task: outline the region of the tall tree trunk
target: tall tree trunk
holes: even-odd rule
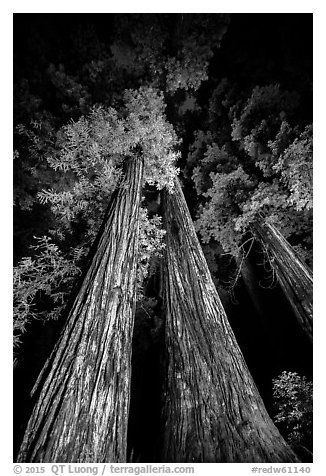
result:
[[[176,183],[175,192],[171,194],[165,193],[163,198],[164,222],[166,229],[166,258],[163,273],[163,292],[166,315],[166,372],[163,417],[164,428],[163,453],[162,457],[164,462],[293,462],[299,460],[284,440],[270,418],[250,374],[228,321],[212,280],[187,207],[180,184]]]
[[[59,340],[34,388],[40,391],[19,452],[18,461],[23,462],[126,462],[127,426],[129,407],[131,351],[131,343],[134,319],[138,234],[143,167],[142,161],[137,158],[130,161],[127,167],[125,179],[113,196],[97,239],[94,253]]]
[[[262,244],[267,250],[271,259],[271,264],[275,271],[281,286],[297,317],[298,321],[308,337],[312,342],[312,330],[313,326],[312,322],[313,308],[313,278],[312,273],[300,258],[280,232],[276,229],[274,225],[265,221],[259,222],[258,220],[253,227],[253,231]]]

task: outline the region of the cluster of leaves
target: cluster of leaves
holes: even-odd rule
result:
[[[298,375],[296,372],[289,372],[283,371],[278,378],[273,380],[273,390],[274,404],[277,412],[274,418],[274,422],[282,424],[285,429],[286,438],[289,443],[296,450],[301,448],[299,447],[311,448],[312,434],[313,391],[313,385],[306,377]]]
[[[170,95],[182,90],[187,90],[197,91],[203,81],[208,80],[208,70],[209,62],[213,55],[213,50],[219,47],[222,38],[226,31],[229,20],[228,15],[186,14],[177,15],[153,14],[141,14],[137,15],[121,15],[118,19],[116,26],[116,38],[111,50],[116,64],[128,74],[137,77],[141,77],[143,81],[160,88]]]
[[[164,112],[165,107],[163,94],[152,88],[148,87],[137,90],[130,90],[126,91],[125,96],[126,109],[128,113],[126,120],[126,128],[132,136],[135,145],[140,145],[145,163],[144,170],[145,182],[151,185],[155,185],[159,191],[165,187],[170,191],[173,189],[174,180],[179,171],[175,164],[181,154],[174,150],[180,143],[174,131],[172,126],[166,119]]]
[[[86,253],[85,248],[78,248],[70,249],[68,253],[64,253],[53,241],[51,237],[47,236],[35,238],[37,244],[30,246],[34,257],[23,257],[14,269],[14,283],[13,287],[14,303],[14,346],[17,347],[22,343],[22,336],[26,331],[28,323],[35,319],[47,320],[59,318],[66,304],[67,300],[76,279],[81,273],[80,265]]]
[[[15,129],[17,146],[14,151],[14,172],[16,185],[14,191],[14,205],[18,206],[21,210],[31,210],[37,201],[36,194],[42,184],[45,185],[52,183],[54,178],[51,170],[44,159],[44,157],[53,147],[55,139],[55,131],[53,125],[53,117],[49,114],[45,112],[34,115],[36,118],[30,119],[29,124],[19,123]]]
[[[255,185],[255,183],[240,165],[238,168],[229,173],[215,173],[211,172],[210,177],[213,183],[212,187],[202,195],[209,200],[208,205],[202,207],[200,216],[196,222],[196,228],[200,233],[203,241],[207,243],[212,238],[221,243],[225,251],[236,254],[242,240],[242,234],[237,226],[237,220],[241,213],[241,207],[244,201],[246,201]]]
[[[311,210],[313,206],[313,200],[312,202],[313,192],[312,141],[312,126],[308,125],[304,130],[285,150],[279,152],[278,160],[273,167],[275,171],[281,173],[281,180],[290,192],[289,202],[297,211],[306,210]],[[275,154],[275,143],[269,143],[270,147]],[[282,123],[281,128],[289,128],[287,123]]]
[[[236,256],[243,237],[250,229],[250,225],[262,216],[267,217],[276,224],[286,238],[294,237],[301,254],[310,262],[311,257],[309,253],[311,229],[312,191],[312,128],[309,124],[301,130],[297,124],[290,126],[298,101],[297,94],[282,91],[278,85],[274,85],[254,88],[249,98],[232,102],[232,92],[227,94],[227,84],[223,82],[213,94],[213,100],[223,104],[219,107],[210,105],[210,120],[215,125],[223,115],[223,108],[228,110],[229,127],[225,127],[224,134],[215,134],[213,129],[206,132],[198,131],[188,156],[187,165],[188,176],[191,175],[197,194],[202,199],[196,224],[204,242],[208,242],[212,238],[219,241],[226,252],[230,252]],[[225,141],[222,145],[221,138]]]
[[[172,127],[166,120],[164,113],[164,103],[162,95],[152,88],[141,88],[137,91],[129,90],[125,92],[123,110],[119,113],[115,108],[94,107],[87,116],[82,116],[76,121],[72,121],[60,129],[56,135],[56,143],[45,155],[48,165],[57,175],[57,186],[41,190],[37,196],[42,204],[50,204],[52,212],[63,227],[63,231],[67,231],[77,219],[85,222],[85,238],[93,239],[98,229],[110,196],[121,180],[123,160],[135,154],[136,147],[140,148],[144,163],[145,183],[155,184],[158,189],[165,187],[171,190],[178,170],[174,165],[179,155],[175,150],[178,141]]]
[[[115,39],[110,48],[116,67],[126,75],[134,78],[141,78],[141,82],[147,82],[157,87],[161,86],[159,78],[162,74],[162,58],[164,54],[164,44],[168,36],[168,31],[164,15],[146,14],[137,14],[135,15],[120,15],[116,19],[114,27]],[[146,30],[146,35],[143,34]]]
[[[166,65],[166,87],[168,92],[173,93],[180,89],[189,90],[198,90],[202,82],[208,79],[208,73],[209,60],[213,57],[213,52],[211,48],[207,43],[203,37],[205,34],[205,29],[199,37],[197,32],[190,33],[190,35],[183,39],[182,44],[177,56],[168,58]],[[218,44],[218,35],[216,35],[216,47]]]
[[[137,296],[139,301],[145,299],[144,292],[144,283],[156,270],[159,260],[162,256],[165,247],[164,238],[166,232],[162,227],[162,217],[155,215],[151,218],[149,218],[147,209],[141,207],[140,211],[139,230],[139,238],[138,251],[139,255],[138,259],[137,278]]]
[[[86,87],[79,82],[79,78],[67,73],[64,65],[60,63],[57,68],[52,62],[47,69],[47,73],[50,81],[55,88],[59,97],[62,101],[62,108],[64,113],[71,115],[77,114],[81,111],[87,111],[87,105],[90,101],[89,93]]]
[[[299,99],[298,94],[281,90],[280,86],[278,84],[266,86],[256,86],[252,91],[251,95],[244,103],[240,101],[232,107],[231,114],[233,117],[232,126],[232,139],[236,141],[240,141],[242,146],[250,156],[256,157],[256,147],[262,147],[268,138],[276,132],[281,122],[287,117],[292,115],[298,105]]]
[[[47,163],[57,176],[57,186],[39,191],[37,196],[41,204],[49,203],[53,213],[64,232],[71,229],[72,225],[77,219],[85,221],[85,238],[94,238],[99,226],[99,222],[103,216],[110,196],[117,185],[122,174],[121,169],[122,158],[121,149],[130,150],[123,143],[122,135],[124,128],[117,116],[115,111],[106,111],[101,108],[93,108],[89,115],[62,127],[57,134],[55,148],[46,155]]]
[[[193,163],[194,165],[192,173],[192,178],[198,195],[204,195],[212,186],[214,182],[213,178],[215,173],[226,173],[233,172],[239,163],[239,161],[230,153],[225,145],[220,147],[213,141],[212,134],[209,132],[205,134],[200,131],[194,134],[196,138],[194,143],[191,147],[188,157],[188,164]]]

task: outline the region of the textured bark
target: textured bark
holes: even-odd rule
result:
[[[166,462],[296,462],[296,456],[283,439],[268,414],[244,360],[226,316],[212,279],[202,251],[179,183],[177,183],[174,194],[165,194],[163,199],[164,219],[166,230],[166,258],[163,273],[163,292],[166,315],[166,372],[163,415],[164,429],[163,452],[162,459]]]
[[[280,284],[285,294],[293,309],[300,324],[310,341],[312,341],[312,330],[313,326],[312,322],[313,310],[313,278],[312,273],[301,260],[287,241],[279,231],[272,224],[266,222],[258,222],[254,225],[253,230],[256,235],[268,252],[271,258],[271,263],[276,272]]]
[[[141,196],[143,165],[139,158],[129,162],[124,180],[112,199],[96,242],[96,248],[76,298],[73,303],[64,328],[57,344],[35,386],[36,390],[41,387],[33,412],[28,424],[18,457],[19,462],[126,462],[127,425],[129,406],[131,343],[134,317],[139,211]]]

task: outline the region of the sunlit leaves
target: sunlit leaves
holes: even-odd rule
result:
[[[176,52],[175,56],[169,55],[165,62],[166,74],[166,88],[171,94],[180,89],[197,91],[202,83],[208,79],[208,69],[209,63],[213,55],[213,50],[219,47],[222,38],[227,28],[228,20],[227,15],[209,15],[201,14],[197,15],[183,14],[180,17],[175,27],[179,31],[175,33],[174,42],[174,47]]]

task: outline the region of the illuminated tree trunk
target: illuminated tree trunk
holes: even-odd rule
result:
[[[60,338],[33,390],[38,395],[18,456],[18,462],[126,462],[127,427],[129,407],[131,344],[134,318],[139,215],[142,183],[143,165],[141,160],[137,158],[129,162],[124,180],[113,196],[100,231],[93,249],[93,254],[76,298],[73,303]]]
[[[301,326],[310,340],[312,342],[312,330],[313,326],[312,322],[313,308],[313,280],[312,273],[301,260],[287,241],[279,231],[272,224],[265,221],[266,222],[256,222],[253,228],[254,233],[268,252],[272,267],[274,268],[280,284],[286,296],[292,307]]]
[[[163,200],[164,222],[166,229],[166,257],[163,273],[163,298],[166,315],[166,369],[163,416],[164,431],[162,457],[164,462],[292,462],[298,459],[281,436],[268,414],[243,358],[212,280],[187,207],[180,184],[176,183],[174,194],[165,193]]]

